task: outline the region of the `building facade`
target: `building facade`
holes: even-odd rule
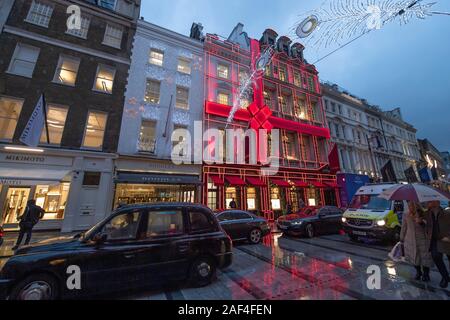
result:
[[[442,189],[446,191],[449,190],[448,187],[447,174],[445,160],[441,152],[427,139],[419,139],[418,142],[420,150],[421,156],[420,166],[421,170],[421,174],[422,182],[429,183],[438,188]],[[428,175],[426,174],[428,171]]]
[[[172,134],[181,128],[188,131],[190,136],[194,136],[194,125],[196,121],[201,124],[203,113],[203,43],[199,40],[184,36],[141,20],[138,24],[137,32],[135,37],[129,81],[126,92],[126,98],[119,144],[119,157],[116,161],[116,169],[114,205],[154,202],[200,202],[202,163],[177,165],[172,160],[172,150],[176,142],[172,142]]]
[[[336,176],[328,171],[329,132],[326,125],[318,73],[314,66],[306,63],[303,57],[303,46],[297,43],[293,45],[288,37],[279,37],[275,31],[269,29],[265,31],[260,41],[250,38],[243,30],[243,24],[238,24],[228,39],[221,39],[218,35],[207,34],[205,40],[205,96],[203,130],[207,131],[213,129],[218,130],[220,135],[206,138],[208,142],[214,142],[214,146],[206,150],[203,171],[203,203],[215,210],[229,209],[232,203],[238,208],[254,212],[270,219],[274,219],[287,211],[288,204],[294,212],[303,205],[316,206],[322,204],[339,205],[339,197],[336,187]],[[259,128],[276,129],[280,131],[278,144],[281,149],[271,154],[270,160],[276,160],[280,167],[270,175],[263,171],[267,169],[265,161],[250,161],[253,150],[250,139],[237,141],[225,129],[244,130],[253,128],[256,136]],[[273,51],[273,58],[262,73],[253,78],[259,56],[267,50]],[[277,136],[269,133],[268,137],[259,136],[258,148],[271,150]],[[250,94],[242,95],[242,89],[251,78]],[[233,109],[237,110],[232,120],[228,119]],[[226,145],[226,149],[219,148],[217,140]],[[245,161],[237,161],[240,155]]]
[[[34,199],[47,213],[37,227],[43,229],[59,229],[63,231],[84,230],[108,214],[112,205],[112,190],[114,167],[124,104],[124,94],[127,81],[133,40],[140,9],[140,1],[118,0],[92,1],[80,1],[16,0],[13,5],[0,37],[0,192],[1,223],[8,229],[15,229],[19,218],[24,212],[27,200]],[[39,147],[31,148],[24,146],[19,139],[38,101],[44,94],[46,101],[46,114],[48,130],[43,130]],[[69,27],[67,10],[70,5],[76,5],[80,10],[80,24],[76,27]]]
[[[407,172],[413,170],[417,182],[418,178],[417,166],[420,160],[420,155],[416,137],[417,130],[412,126],[403,120],[400,110],[382,111],[379,107],[370,105],[366,100],[357,97],[334,84],[322,83],[323,97],[328,123],[333,141],[337,144],[341,169],[341,173],[349,173],[367,175],[375,181],[381,181],[382,177],[381,170],[390,160],[398,181],[408,181]],[[415,181],[410,175],[409,180]]]

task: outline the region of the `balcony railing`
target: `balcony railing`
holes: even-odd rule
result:
[[[151,154],[155,154],[156,152],[156,139],[141,138],[138,143],[138,148],[139,152],[147,153]]]

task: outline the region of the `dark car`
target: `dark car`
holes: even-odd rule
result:
[[[44,241],[18,250],[15,255],[8,260],[0,272],[0,293],[4,298],[24,300],[31,299],[48,300],[62,298],[70,298],[131,290],[187,280],[194,286],[204,286],[214,281],[217,268],[225,268],[232,263],[232,241],[219,225],[211,210],[200,205],[184,204],[153,204],[149,205],[122,207],[88,231],[75,237],[65,237]],[[77,275],[80,280],[77,287]]]
[[[263,237],[271,233],[270,227],[266,219],[245,211],[237,210],[228,210],[230,211],[219,212],[216,216],[221,226],[234,241],[248,240],[252,244],[257,244],[261,242]]]
[[[2,227],[0,225],[0,247],[3,243],[4,239],[3,240],[4,232],[4,231]]]
[[[277,222],[277,228],[287,235],[302,236],[306,236],[312,238],[317,235],[338,233],[342,227],[342,221],[343,211],[337,207],[331,206],[326,206],[319,209],[314,209],[314,211],[308,211],[307,213],[295,214],[279,218]]]

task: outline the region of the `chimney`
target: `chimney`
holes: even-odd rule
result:
[[[275,46],[276,44],[276,40],[278,36],[278,35],[274,30],[270,29],[266,29],[263,34],[262,39],[261,37],[260,43],[263,45]]]
[[[291,39],[286,36],[283,36],[279,38],[277,42],[277,48],[279,52],[283,52],[287,54],[289,56],[291,56],[291,50],[290,46],[292,42]]]

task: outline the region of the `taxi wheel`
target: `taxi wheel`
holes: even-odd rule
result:
[[[314,228],[312,224],[308,224],[305,229],[306,229],[306,236],[309,238],[314,238],[315,234],[315,232]]]
[[[13,288],[9,297],[10,300],[32,300],[30,301],[37,300],[46,301],[57,300],[59,296],[58,284],[55,278],[49,275],[45,274],[39,274],[35,275],[31,275],[21,281]]]
[[[256,228],[251,230],[248,236],[248,239],[251,244],[258,244],[261,242],[262,238],[262,233],[260,229],[259,229]]]
[[[192,264],[190,269],[189,278],[189,284],[194,287],[203,287],[211,284],[216,277],[216,263],[213,258],[207,256],[203,256],[196,259]]]

